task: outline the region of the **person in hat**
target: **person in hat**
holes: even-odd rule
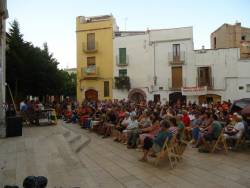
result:
[[[227,127],[225,130],[225,132],[224,136],[227,141],[230,142],[231,147],[234,147],[236,143],[236,140],[240,139],[244,133],[245,129],[245,125],[244,125],[242,116],[238,114],[234,114],[234,117],[233,117],[236,123],[235,123],[234,127],[228,126]]]

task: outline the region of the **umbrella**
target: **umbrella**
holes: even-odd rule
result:
[[[244,108],[243,109],[241,112],[242,115],[250,116],[250,104],[248,105]]]
[[[250,98],[243,98],[245,99],[241,99],[234,102],[231,108],[231,112],[238,112],[245,108],[246,107],[250,104]]]

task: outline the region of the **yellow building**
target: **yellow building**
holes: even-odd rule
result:
[[[81,16],[77,17],[76,22],[76,30],[77,52],[77,100],[81,103],[84,99],[93,100],[97,100],[112,99],[113,72],[113,31],[116,27],[115,20],[112,15],[106,15],[102,16],[88,17]]]
[[[228,24],[225,23],[213,32],[210,37],[211,43],[211,49],[228,48],[240,48],[240,55],[241,59],[249,59],[250,57],[250,28],[244,27],[242,27],[240,22],[236,22],[234,25]]]

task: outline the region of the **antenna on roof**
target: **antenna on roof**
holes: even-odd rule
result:
[[[235,23],[237,25],[241,25],[241,21],[240,23],[237,19]]]
[[[125,16],[124,23],[124,31],[126,31],[127,22],[128,18],[126,17]]]

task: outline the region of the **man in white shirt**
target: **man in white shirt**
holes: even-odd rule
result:
[[[242,117],[243,116],[237,115],[235,118],[236,123],[232,129],[227,128],[225,132],[227,133],[224,134],[225,138],[226,139],[236,139],[236,140],[241,138],[245,130],[245,128]]]
[[[137,129],[139,124],[136,118],[136,114],[131,114],[130,116],[131,120],[129,121],[128,125],[125,130],[123,130],[122,138],[122,142],[125,144],[127,144],[128,137],[131,132],[136,129]]]

